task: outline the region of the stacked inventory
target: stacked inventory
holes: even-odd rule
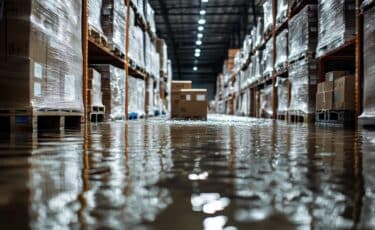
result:
[[[91,121],[96,121],[96,122],[105,120],[104,119],[105,111],[105,107],[103,103],[102,83],[101,82],[102,80],[101,75],[99,72],[92,68],[90,68],[89,71],[89,87],[88,85],[89,91],[89,101],[90,109],[88,112],[89,117]]]
[[[302,114],[303,115],[315,113],[315,98],[317,79],[317,67],[315,59],[313,57],[313,53],[316,47],[317,16],[316,13],[316,5],[307,5],[296,15],[289,21],[289,75],[289,79],[291,83],[291,97],[289,109],[289,114],[294,115]]]
[[[277,73],[282,72],[283,72],[287,69],[288,59],[288,30],[286,29],[284,29],[281,33],[277,35],[276,40],[276,49],[275,53],[276,53],[274,68],[275,69]]]
[[[317,48],[317,55],[318,57],[322,56],[339,47],[349,40],[355,37],[355,0],[319,0],[318,10],[319,22],[319,31],[318,38],[319,40]]]
[[[0,89],[1,95],[0,106],[2,110],[6,110],[17,118],[16,111],[25,111],[23,115],[30,116],[25,120],[25,125],[34,129],[38,112],[54,111],[54,115],[60,116],[62,111],[67,113],[76,112],[83,112],[82,87],[82,58],[81,25],[81,2],[71,0],[46,3],[40,0],[25,1],[17,0],[7,0],[4,5],[6,13],[0,23],[0,72]]]
[[[285,119],[286,119],[287,113],[289,106],[289,79],[281,78],[282,77],[277,77],[276,85],[275,86],[277,89],[277,116],[282,117]]]
[[[125,120],[125,103],[126,99],[125,78],[125,73],[123,69],[118,68],[111,65],[94,65],[93,68],[98,71],[101,75],[101,89],[103,97],[103,103],[105,107],[105,120]]]
[[[144,80],[135,78],[136,77],[129,76],[129,86],[128,90],[129,90],[128,94],[129,98],[128,103],[129,103],[128,108],[129,113],[128,116],[129,119],[133,119],[144,118],[145,116],[145,105],[146,91],[145,89],[146,85]]]
[[[363,113],[361,117],[364,124],[374,124],[375,112],[375,91],[374,93],[375,85],[375,12],[374,1],[369,0],[364,2],[362,6],[363,10],[364,20],[364,39],[363,43],[364,47],[364,90],[363,109]]]
[[[207,98],[207,89],[192,89],[192,81],[172,81],[172,108],[171,117],[179,119],[201,119],[206,120],[207,118],[208,101]]]
[[[111,49],[117,53],[122,57],[125,53],[125,26],[126,10],[125,1],[119,0],[102,0],[101,17],[101,23],[104,33],[108,39],[109,44]],[[96,19],[92,21],[97,21]]]

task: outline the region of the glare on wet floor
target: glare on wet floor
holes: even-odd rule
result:
[[[242,229],[352,229],[375,228],[375,132],[363,130],[356,131],[339,128],[328,128],[244,118],[211,115],[208,121],[169,121],[160,119],[94,124],[86,130],[35,134],[19,133],[9,136],[2,136],[0,142],[0,229],[21,228],[46,229],[72,228],[141,229],[223,229],[227,230]]]

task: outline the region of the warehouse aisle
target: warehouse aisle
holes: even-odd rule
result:
[[[265,120],[211,115],[207,122],[169,121],[155,119],[93,125],[84,139],[84,131],[74,131],[62,133],[47,133],[32,136],[27,134],[1,138],[0,185],[0,229],[20,228],[53,229],[68,227],[72,228],[155,229],[292,229],[296,227],[323,229],[334,225],[338,228],[375,228],[375,179],[375,132],[369,131],[355,132],[338,128],[309,127],[300,124],[292,125]]]

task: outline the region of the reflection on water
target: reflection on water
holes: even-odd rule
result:
[[[375,228],[375,132],[362,130],[357,132],[349,130],[300,125],[288,125],[282,122],[218,116],[211,116],[208,122],[168,121],[156,119],[123,123],[109,123],[93,125],[79,132],[47,133],[36,135],[18,133],[11,136],[2,136],[0,140],[0,229],[19,228],[49,229],[72,228],[95,229],[99,228],[126,229],[263,229],[273,228],[282,229],[352,229]]]

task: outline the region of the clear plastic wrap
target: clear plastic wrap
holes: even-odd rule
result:
[[[115,67],[111,65],[95,65],[93,66],[101,75],[101,86],[103,97],[103,102],[105,106],[106,110],[106,120],[119,120],[124,119],[125,115],[126,90],[125,87],[125,70]]]
[[[135,78],[131,76],[129,76],[129,94],[128,92],[129,100],[129,104],[128,111],[130,112],[134,112],[138,113],[139,116],[143,116],[145,113],[145,82],[144,80]]]
[[[272,0],[265,0],[264,4],[263,2],[264,23],[263,30],[263,34],[270,34],[272,30],[273,21],[272,4]]]
[[[81,24],[81,1],[68,0],[64,1],[56,1],[34,0],[29,1],[17,0],[6,0],[4,5],[6,14],[0,24],[0,108],[16,108],[41,110],[50,109],[66,109],[78,111],[83,111],[82,90],[82,57]]]
[[[92,70],[91,86],[92,86],[90,91],[91,97],[91,106],[94,107],[102,107],[103,105],[101,83],[101,74],[97,71],[94,69],[90,69],[91,72]]]
[[[308,53],[314,53],[316,49],[317,39],[317,5],[307,5],[296,15],[291,19],[289,21],[289,32],[288,36],[289,56],[289,61],[296,59],[298,59],[301,55],[304,56]]]
[[[262,17],[258,17],[257,21],[256,32],[256,36],[255,47],[258,47],[262,45],[264,40],[263,37],[263,19]]]
[[[262,62],[263,52],[259,50],[255,52],[254,59],[253,67],[255,71],[253,77],[254,75],[254,80],[256,81],[260,80],[263,75],[264,66],[263,66]]]
[[[286,69],[288,60],[288,30],[286,29],[284,29],[281,33],[277,35],[276,40],[276,51],[275,66],[274,66],[276,71],[281,71],[285,69]]]
[[[153,79],[149,79],[147,83],[147,93],[146,95],[148,96],[147,101],[147,107],[148,115],[152,115],[154,114],[154,110],[155,106],[154,96],[157,96],[154,93],[154,81]]]
[[[250,34],[252,42],[251,51],[255,51],[255,50],[257,46],[257,29],[256,25],[252,27],[251,34]]]
[[[262,91],[261,89],[260,100],[260,110],[262,117],[270,117],[273,115],[272,100],[272,83],[271,85],[265,86],[265,87]]]
[[[136,26],[131,26],[129,29],[129,51],[128,55],[137,65],[141,67],[145,67],[144,42],[144,33],[140,27]]]
[[[156,33],[156,28],[155,17],[155,13],[151,5],[147,2],[146,11],[146,19],[150,27],[150,30],[154,33]]]
[[[318,44],[317,49],[317,56],[319,57],[324,55],[330,51],[342,45],[349,40],[355,36],[355,0],[319,0],[318,10],[319,22]]]
[[[288,111],[292,112],[296,111],[301,112],[308,114],[311,113],[315,113],[316,108],[315,103],[316,99],[317,83],[317,68],[316,61],[310,58],[306,58],[289,64],[289,79],[291,83],[291,94],[290,105]]]
[[[252,50],[252,39],[250,35],[247,35],[244,40],[243,45],[241,51],[241,63],[243,66],[246,62],[248,58],[250,53]]]
[[[287,111],[288,111],[289,103],[289,80],[285,78],[277,77],[277,79],[275,87],[277,88],[278,102],[277,112],[279,113],[283,113]]]
[[[262,76],[268,76],[272,75],[273,67],[273,40],[271,39],[269,39],[266,44],[263,54],[262,64],[264,68],[263,69]]]
[[[89,0],[88,3],[88,22],[91,27],[95,30],[100,33],[104,33],[103,32],[101,24],[101,14],[102,4],[102,0]]]
[[[117,49],[125,55],[125,26],[126,12],[127,12],[126,8],[125,1],[121,0],[102,0],[102,12],[101,23],[103,31],[112,47],[112,49]]]
[[[279,25],[286,21],[288,18],[288,0],[277,0],[277,6],[276,21],[276,25]]]
[[[164,72],[165,73],[167,73],[168,69],[168,64],[167,66],[168,61],[167,44],[166,46],[165,40],[161,39],[157,39],[156,42],[156,49],[160,56],[160,70]]]
[[[375,118],[375,95],[374,91],[375,87],[375,6],[371,6],[373,7],[363,12],[364,18],[364,27],[363,31],[364,31],[363,49],[364,55],[363,59],[364,63],[364,86],[363,113],[361,117],[365,118],[368,117]]]

